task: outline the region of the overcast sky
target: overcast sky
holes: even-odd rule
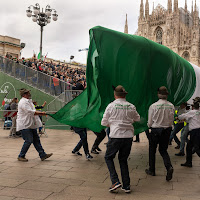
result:
[[[75,56],[74,60],[81,63],[86,63],[86,51],[78,52],[78,49],[89,48],[89,29],[98,25],[115,30],[124,32],[125,18],[127,12],[128,19],[129,34],[133,34],[137,31],[137,26],[141,0],[1,0],[0,17],[0,35],[5,35],[17,38],[26,43],[26,47],[22,51],[22,56],[26,57],[32,57],[34,51],[38,54],[40,43],[40,27],[30,18],[26,17],[26,11],[29,6],[39,2],[41,8],[45,8],[48,4],[53,8],[57,10],[58,18],[56,22],[52,20],[51,23],[44,27],[43,38],[43,56],[48,53],[48,57],[56,59],[69,61],[71,55]],[[155,8],[159,3],[167,9],[167,0],[149,0],[150,12],[152,11],[153,3]],[[184,7],[185,3],[185,0],[179,0],[179,7]],[[188,9],[191,10],[192,0],[188,0]],[[196,4],[200,4],[198,0]],[[143,0],[145,5],[146,0]]]

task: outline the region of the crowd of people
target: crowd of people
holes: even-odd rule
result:
[[[47,61],[40,59],[36,59],[36,57],[34,57],[30,59],[26,59],[23,57],[20,59],[9,57],[7,55],[7,58],[11,59],[17,63],[23,64],[24,65],[31,69],[35,70],[53,77],[58,78],[58,79],[74,86],[75,86],[80,79],[81,81],[82,79],[84,88],[86,87],[86,69],[68,64],[64,64],[59,62],[58,64],[52,61]]]

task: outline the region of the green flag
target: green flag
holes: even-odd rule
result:
[[[37,58],[38,59],[42,58],[41,57],[41,55],[39,51]]]
[[[62,123],[77,127],[89,128],[91,130],[98,132],[103,128],[101,125],[101,121],[104,111],[108,104],[114,100],[113,91],[112,86],[123,85],[128,93],[127,100],[136,106],[137,110],[141,117],[141,121],[137,123],[134,123],[135,133],[139,133],[147,129],[148,110],[150,105],[158,100],[157,93],[157,89],[161,86],[166,86],[170,93],[168,100],[172,102],[174,105],[178,105],[182,102],[186,102],[195,95],[200,95],[200,89],[196,89],[197,83],[199,88],[200,81],[196,79],[197,73],[200,78],[200,72],[198,67],[194,66],[166,47],[140,36],[130,35],[107,29],[102,27],[94,27],[89,31],[90,35],[90,44],[87,62],[87,89],[80,95],[66,105],[56,113],[50,116]]]

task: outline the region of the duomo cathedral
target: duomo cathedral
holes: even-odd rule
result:
[[[147,38],[158,43],[166,46],[171,49],[179,55],[189,61],[199,66],[200,66],[200,24],[199,13],[196,2],[192,3],[192,7],[190,12],[187,6],[187,0],[185,0],[185,8],[178,8],[178,0],[174,0],[174,3],[172,0],[168,0],[167,9],[160,5],[160,4],[154,9],[150,15],[149,10],[149,2],[150,1],[146,0],[145,5],[143,0],[141,0],[140,8],[140,12],[138,20],[138,29],[136,35],[142,36]],[[126,20],[125,28],[124,32],[128,34],[128,29],[127,18]]]

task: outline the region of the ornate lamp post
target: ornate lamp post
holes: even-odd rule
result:
[[[41,28],[41,32],[40,47],[40,54],[42,57],[42,41],[43,31],[43,27],[47,25],[47,24],[51,22],[51,16],[54,21],[57,21],[57,17],[58,17],[56,10],[51,8],[48,4],[47,7],[46,5],[45,12],[43,11],[43,7],[41,11],[40,9],[40,5],[37,3],[36,2],[35,6],[31,5],[29,6],[27,12],[26,10],[27,16],[28,17],[32,17],[32,21],[37,23]],[[32,8],[34,10],[31,10],[31,6]],[[52,12],[52,11],[54,11],[53,15]],[[32,13],[33,11],[33,15]]]

